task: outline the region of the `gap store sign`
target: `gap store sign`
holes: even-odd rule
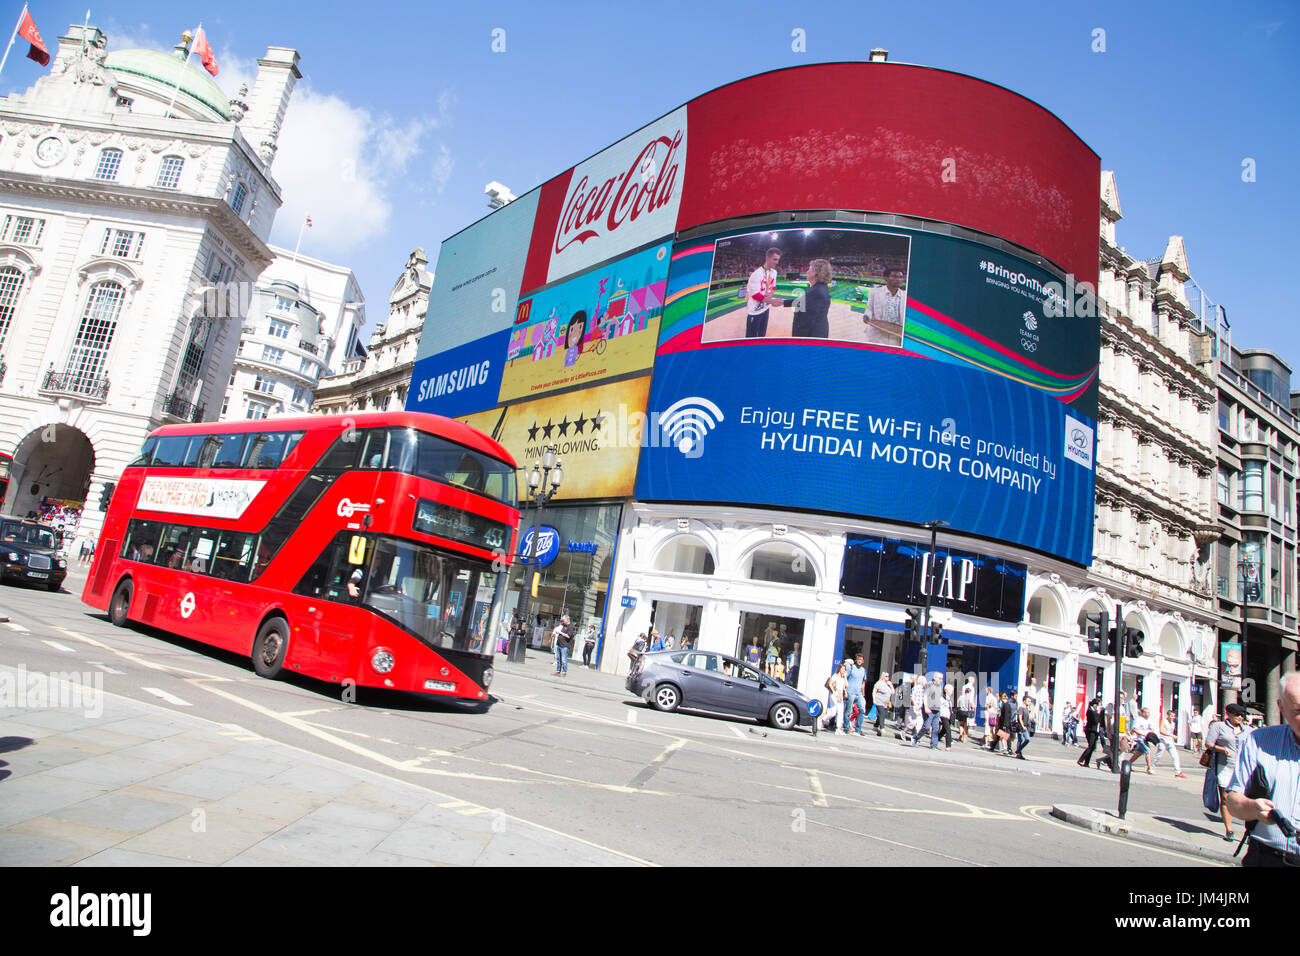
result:
[[[915,606],[925,605],[927,578],[933,575],[934,593],[930,602],[933,607],[948,608],[963,614],[1014,623],[1023,618],[1027,569],[1025,565],[982,554],[938,546],[932,555],[922,544],[901,539],[855,534],[848,534],[839,591],[846,595]]]

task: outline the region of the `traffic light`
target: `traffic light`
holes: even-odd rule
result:
[[[104,483],[102,486],[99,501],[99,510],[106,512],[108,509],[115,490],[115,483]]]
[[[942,638],[943,624],[936,622],[931,622],[931,629],[930,642],[934,644],[941,644],[946,643],[946,639]]]
[[[1144,652],[1142,643],[1145,637],[1144,632],[1139,629],[1130,627],[1124,629],[1124,656],[1131,658],[1138,658],[1142,656]]]
[[[1103,611],[1097,613],[1087,614],[1086,619],[1088,623],[1086,630],[1088,649],[1090,653],[1104,655],[1109,654],[1108,646],[1110,641],[1108,629],[1109,617],[1107,612]]]
[[[905,609],[906,616],[904,626],[904,639],[911,641],[920,640],[922,633],[922,612],[921,608],[909,607]]]

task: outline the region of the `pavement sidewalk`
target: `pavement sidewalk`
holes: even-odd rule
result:
[[[1188,820],[1168,815],[1129,811],[1122,820],[1112,811],[1063,802],[1052,807],[1052,815],[1074,826],[1131,840],[1138,843],[1198,856],[1227,865],[1239,865],[1246,851],[1234,858],[1233,854],[1243,833],[1243,826],[1238,820],[1235,838],[1230,842],[1224,841],[1222,825],[1215,819]]]
[[[481,806],[262,738],[235,724],[219,724],[102,692],[73,697],[69,681],[53,682],[15,668],[0,666],[0,865],[154,866],[179,865],[343,866],[498,865],[595,866],[630,865],[640,861]]]

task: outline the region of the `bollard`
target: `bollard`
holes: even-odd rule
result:
[[[1120,785],[1118,811],[1118,815],[1121,820],[1125,818],[1127,809],[1132,770],[1132,762],[1128,760],[1120,760]]]

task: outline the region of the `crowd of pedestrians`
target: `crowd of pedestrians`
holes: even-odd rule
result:
[[[959,692],[939,674],[903,676],[896,685],[889,672],[881,673],[868,695],[863,655],[842,661],[824,683],[827,696],[819,727],[865,736],[869,725],[881,737],[887,723],[893,727],[896,738],[915,748],[925,741],[931,749],[950,751],[955,730],[959,743],[978,744],[989,751],[1024,761],[1040,727],[1052,728],[1052,711],[1048,689],[1034,682],[1023,691],[986,689],[983,701],[983,733],[979,732],[980,707],[974,682],[968,679]],[[1077,764],[1113,770],[1116,760],[1142,761],[1144,771],[1152,775],[1166,754],[1176,778],[1185,778],[1178,750],[1176,720],[1170,712],[1155,718],[1149,708],[1138,708],[1126,693],[1121,695],[1120,711],[1122,719],[1117,733],[1114,708],[1098,695],[1080,709],[1070,703],[1062,704],[1060,732],[1047,731],[1064,747],[1082,747]],[[1191,745],[1200,750],[1202,715],[1193,714],[1190,729]]]

